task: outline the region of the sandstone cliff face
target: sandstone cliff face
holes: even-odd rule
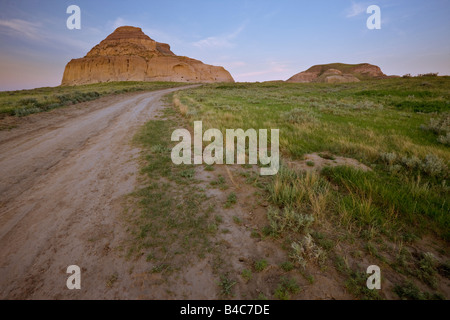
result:
[[[286,81],[289,82],[297,83],[318,82],[333,83],[354,82],[358,82],[361,80],[376,78],[385,78],[386,76],[378,66],[365,63],[354,65],[335,63],[334,64],[318,65],[312,67],[305,71],[298,73]]]
[[[71,60],[66,66],[61,85],[76,85],[103,82],[118,81],[165,81],[188,82],[235,82],[228,71],[221,67],[204,64],[200,61],[186,57],[176,56],[170,49],[169,45],[155,41],[143,33],[140,28],[124,26],[118,28],[104,40],[97,45],[83,58]]]

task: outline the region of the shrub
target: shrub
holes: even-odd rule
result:
[[[41,112],[43,110],[37,107],[29,107],[27,108],[23,108],[15,109],[14,111],[14,115],[20,117],[22,117],[30,114],[37,113]]]
[[[438,135],[437,140],[438,142],[446,145],[450,145],[450,113],[446,111],[446,113],[441,114],[439,118],[431,118],[428,124],[427,125],[423,125],[420,127],[422,130],[429,131],[437,135]]]
[[[438,157],[432,154],[428,154],[425,158],[422,164],[422,169],[423,171],[431,176],[436,176],[447,171],[447,167],[443,161]]]
[[[402,157],[401,161],[404,166],[410,170],[412,170],[420,168],[422,162],[421,161],[418,157],[414,156],[410,157],[412,158],[406,157]]]
[[[418,74],[418,77],[437,77],[438,75],[438,73],[427,73],[423,74]]]
[[[447,132],[446,135],[442,135],[438,136],[438,137],[437,141],[442,144],[449,146],[450,146],[450,132]]]
[[[298,263],[304,268],[305,268],[308,262],[315,262],[322,263],[326,260],[326,255],[324,251],[319,247],[315,243],[311,235],[307,234],[300,242],[293,242],[291,245],[292,249],[291,258],[295,260]]]
[[[396,153],[381,153],[380,156],[381,160],[386,164],[389,165],[393,165],[395,162],[397,158],[397,157]]]
[[[276,235],[288,231],[298,232],[305,228],[309,227],[314,221],[313,215],[309,214],[303,214],[298,212],[294,209],[290,207],[286,207],[281,210],[277,208],[270,207],[267,214],[272,232]]]

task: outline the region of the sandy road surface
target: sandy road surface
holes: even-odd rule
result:
[[[121,203],[122,196],[132,192],[136,186],[137,160],[139,150],[131,146],[130,142],[138,127],[150,119],[161,106],[160,97],[179,88],[146,93],[109,97],[86,103],[82,108],[74,106],[55,111],[55,115],[36,115],[32,128],[18,129],[0,132],[0,298],[12,299],[23,298],[27,299],[82,298],[92,299],[115,298],[138,298],[140,292],[130,287],[126,277],[131,275],[130,265],[110,249],[119,246],[125,232],[118,222],[122,208]],[[66,267],[75,264],[82,268],[82,290],[67,290],[66,285]],[[121,278],[112,289],[105,284],[120,274]]]

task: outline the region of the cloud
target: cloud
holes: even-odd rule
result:
[[[231,48],[235,46],[235,44],[231,41],[234,39],[243,31],[245,27],[241,26],[233,32],[232,33],[216,36],[211,36],[193,43],[194,46],[200,48]]]
[[[34,22],[17,19],[9,19],[11,20],[0,19],[0,32],[11,37],[25,39],[40,43],[44,43],[58,48],[64,47],[70,47],[79,50],[87,50],[91,44],[85,41],[46,31],[41,22]]]
[[[273,61],[266,64],[264,69],[259,71],[252,71],[244,73],[236,74],[236,78],[238,79],[245,80],[255,80],[261,76],[265,75],[265,76],[269,75],[274,78],[282,76],[285,72],[290,72],[291,70],[287,64]]]
[[[368,6],[362,3],[358,3],[352,2],[352,6],[347,10],[348,12],[346,16],[348,18],[354,17],[366,12],[366,10]]]
[[[19,34],[33,40],[38,40],[42,39],[41,33],[38,30],[41,25],[40,23],[35,23],[19,19],[11,19],[9,20],[0,20],[0,31],[9,35],[14,35]]]
[[[112,24],[112,26],[114,30],[118,28],[119,27],[124,26],[128,26],[126,25],[132,26],[132,24],[128,24],[128,22],[124,19],[120,17],[116,18]]]

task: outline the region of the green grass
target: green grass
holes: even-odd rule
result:
[[[246,283],[250,281],[253,277],[253,275],[251,271],[252,270],[244,269],[242,272],[241,277],[242,275],[242,277]]]
[[[293,279],[286,277],[282,277],[280,280],[279,284],[274,294],[275,298],[279,299],[280,300],[288,300],[290,299],[292,294],[296,294],[300,292],[300,288],[296,281]]]
[[[232,279],[227,276],[229,275],[222,275],[220,278],[219,286],[220,288],[220,292],[223,297],[228,297],[233,295],[233,291],[232,290],[234,286],[236,283],[237,282]]]
[[[182,83],[164,82],[110,82],[108,83],[103,83],[73,86],[44,87],[28,90],[6,91],[0,92],[0,116],[10,115],[21,116],[25,116],[29,114],[41,112],[77,103],[93,100],[106,95],[119,94],[128,92],[145,91],[151,91],[186,85]]]
[[[346,276],[345,286],[350,293],[359,298],[365,300],[380,300],[381,296],[377,290],[371,290],[367,288],[366,284],[367,278],[367,274],[357,269],[353,269],[349,267],[346,261],[342,257],[338,257],[335,259],[336,269],[341,273]]]
[[[149,257],[150,261],[160,262],[156,267],[163,266],[160,272],[164,271],[168,262],[175,261],[174,266],[184,264],[186,256],[196,256],[201,257],[213,250],[213,245],[209,238],[217,232],[221,217],[213,215],[212,205],[208,201],[203,189],[196,185],[194,166],[181,165],[177,166],[172,163],[170,155],[172,143],[170,139],[172,130],[178,126],[175,120],[152,120],[145,125],[135,137],[135,143],[143,147],[145,164],[141,171],[147,179],[146,185],[133,194],[138,203],[138,209],[128,213],[127,218],[132,239],[129,246],[129,255],[141,255]],[[159,272],[155,268],[154,272]]]
[[[187,110],[187,116],[190,121],[202,119],[204,128],[217,128],[223,131],[228,128],[256,129],[265,128],[280,128],[280,152],[284,159],[301,160],[305,154],[317,152],[325,159],[335,159],[334,155],[354,158],[370,167],[374,171],[362,172],[346,168],[326,168],[318,180],[325,179],[339,186],[338,191],[328,192],[324,190],[318,192],[313,183],[300,190],[297,177],[282,177],[282,171],[278,174],[270,192],[272,201],[281,209],[287,206],[306,207],[307,211],[317,214],[328,211],[334,212],[343,223],[356,224],[363,228],[374,229],[381,233],[411,232],[419,235],[430,232],[446,239],[450,239],[449,190],[448,184],[450,156],[449,147],[437,140],[445,141],[445,121],[440,119],[438,131],[430,127],[430,119],[438,119],[450,111],[450,77],[420,77],[422,78],[376,80],[344,84],[300,84],[280,83],[232,84],[208,85],[180,92],[178,97]],[[316,199],[316,211],[310,196],[323,193],[323,199]],[[385,160],[387,154],[395,154],[395,159],[391,162]],[[331,205],[335,210],[327,209]]]
[[[398,295],[400,299],[405,300],[445,300],[445,297],[440,294],[435,294],[428,292],[421,291],[412,281],[406,281],[400,284],[399,284],[394,287],[394,292]]]
[[[254,268],[256,272],[261,272],[265,270],[267,268],[268,264],[267,260],[263,259],[260,260],[254,262]]]
[[[225,208],[229,208],[233,206],[237,201],[237,197],[235,193],[233,192],[232,192],[228,195],[227,200],[224,206]]]
[[[280,266],[283,271],[288,272],[294,269],[294,264],[292,262],[288,261],[284,262],[280,265]]]
[[[321,268],[328,268],[331,264],[345,276],[345,286],[350,293],[361,299],[382,299],[380,292],[368,290],[365,284],[367,277],[363,269],[354,267],[356,261],[366,258],[380,265],[388,264],[403,277],[410,277],[428,287],[434,293],[419,293],[407,287],[404,291],[397,289],[400,298],[421,297],[432,297],[439,294],[439,276],[446,274],[448,269],[442,261],[433,261],[425,248],[411,257],[393,252],[391,248],[403,248],[411,254],[416,249],[409,247],[426,235],[444,243],[440,249],[444,255],[448,254],[445,247],[450,239],[450,197],[449,179],[450,152],[449,147],[450,77],[416,77],[365,81],[357,83],[335,84],[308,83],[304,84],[278,83],[256,83],[212,84],[179,92],[177,97],[181,112],[190,123],[201,120],[204,129],[217,128],[224,133],[226,129],[280,129],[281,166],[277,175],[267,179],[257,178],[247,171],[240,174],[247,183],[257,186],[270,204],[267,213],[268,224],[252,234],[272,238],[283,245],[295,266],[317,265]],[[302,172],[287,164],[304,160],[306,154],[317,153],[324,159],[337,162],[339,157],[353,158],[370,169],[365,171],[346,166],[324,167],[319,171]],[[352,268],[342,263],[337,243],[342,242],[354,249]],[[225,186],[225,179],[213,182],[213,187]],[[286,292],[280,289],[278,298],[287,298]],[[310,161],[305,165],[317,168],[317,164]]]

